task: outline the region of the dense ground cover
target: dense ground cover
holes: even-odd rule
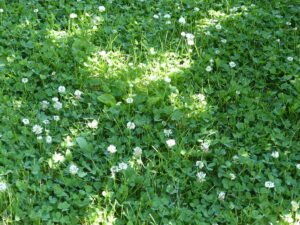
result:
[[[299,131],[300,93],[300,44],[299,39],[300,3],[295,0],[266,1],[120,0],[101,1],[91,0],[8,0],[0,2],[0,215],[2,224],[220,224],[299,224],[300,135]]]

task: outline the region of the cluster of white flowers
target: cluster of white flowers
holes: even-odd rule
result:
[[[181,32],[181,36],[186,38],[188,46],[189,45],[194,45],[194,40],[195,36],[193,34],[189,33]]]
[[[133,156],[137,158],[140,157],[141,157],[142,153],[142,149],[139,147],[135,147],[133,150]]]
[[[103,6],[99,6],[98,9],[100,12],[103,12],[107,9]]]
[[[80,99],[81,98],[82,92],[79,90],[75,90],[74,94],[77,99]]]
[[[47,109],[50,103],[47,101],[45,100],[41,102],[42,108],[43,110]]]
[[[274,188],[275,186],[275,184],[271,181],[266,181],[265,183],[265,187],[268,188]]]
[[[291,201],[292,209],[292,211],[297,211],[299,207],[299,203],[296,201]]]
[[[55,121],[59,121],[60,119],[60,117],[56,115],[54,116],[53,117],[54,122]]]
[[[222,201],[223,200],[225,199],[226,193],[227,192],[222,191],[220,193],[219,191],[218,198],[218,199]]]
[[[207,72],[211,72],[212,71],[212,67],[211,66],[207,66],[206,69]]]
[[[196,166],[200,169],[202,169],[204,166],[204,162],[202,161],[196,161]]]
[[[236,63],[232,61],[230,63],[229,61],[229,66],[232,68],[236,67]]]
[[[73,162],[69,167],[69,173],[74,175],[78,173],[79,169]]]
[[[92,122],[87,123],[87,126],[90,128],[94,129],[98,128],[98,121],[94,119]]]
[[[28,125],[30,122],[27,118],[23,118],[25,119],[22,119],[22,121],[24,125]]]
[[[45,137],[46,142],[50,144],[51,142],[52,144],[52,137],[48,135]]]
[[[22,78],[22,83],[25,83],[23,84],[28,83],[28,78]]]
[[[234,173],[230,173],[229,176],[231,180],[235,180],[236,179],[236,175]]]
[[[133,103],[133,98],[129,97],[126,99],[127,104],[128,103],[129,104]]]
[[[221,30],[222,28],[223,27],[219,24],[218,24],[214,27],[218,30]]]
[[[187,23],[186,22],[185,18],[181,17],[180,17],[178,21],[179,21],[179,23],[183,25]]]
[[[117,150],[116,146],[112,145],[109,145],[107,149],[108,152],[113,153],[117,152]]]
[[[61,93],[65,93],[66,89],[64,86],[59,86],[58,88],[58,92]]]
[[[200,139],[197,141],[201,143],[201,147],[203,151],[203,152],[207,153],[209,151],[210,143],[206,141]]]
[[[166,141],[166,144],[169,146],[167,147],[172,147],[176,145],[176,143],[175,139],[170,139]]]
[[[58,110],[62,109],[63,106],[61,102],[57,101],[56,100],[53,104],[53,107]]]
[[[271,156],[274,158],[279,158],[279,152],[277,151],[273,151],[275,152],[272,152]]]
[[[70,16],[71,19],[74,19],[78,17],[76,13],[71,13]]]
[[[202,172],[198,172],[197,175],[198,181],[202,183],[203,182],[205,182],[206,173]]]
[[[128,122],[127,124],[127,128],[131,130],[134,130],[135,128],[135,124],[132,122]]]
[[[32,128],[32,132],[38,135],[39,133],[40,135],[43,131],[43,128],[39,125],[34,125]]]
[[[164,129],[163,132],[166,137],[167,137],[171,136],[173,132],[172,131],[171,129]]]
[[[124,162],[122,162],[117,165],[119,166],[115,166],[111,167],[110,171],[111,171],[112,174],[114,174],[122,170],[127,170],[128,168],[128,164]]]
[[[1,181],[0,182],[0,192],[2,192],[6,191],[7,187],[7,184],[5,182]]]
[[[52,157],[53,162],[56,163],[63,162],[65,158],[61,153],[54,153]]]

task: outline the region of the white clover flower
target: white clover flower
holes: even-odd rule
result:
[[[238,160],[239,158],[239,156],[235,155],[232,157],[234,161]]]
[[[165,16],[164,14],[164,18],[169,19],[171,18],[171,15],[170,14],[166,14]]]
[[[216,55],[220,54],[220,50],[218,49],[216,49],[215,52],[215,54],[218,54]]]
[[[51,122],[48,120],[43,120],[42,123],[45,124],[49,124]]]
[[[23,120],[22,118],[22,121],[24,125],[28,125],[30,123],[28,119],[24,118]]]
[[[60,100],[56,97],[53,97],[52,100],[54,102],[58,102]]]
[[[158,19],[159,17],[159,15],[155,14],[153,17],[153,18]]]
[[[202,172],[198,172],[197,175],[198,181],[201,182],[205,182],[206,173]]]
[[[236,67],[236,63],[232,61],[230,63],[229,61],[229,66],[232,68]]]
[[[219,24],[218,24],[214,27],[217,27],[215,28],[219,30],[222,29],[222,26]]]
[[[186,33],[185,37],[188,39],[192,39],[191,40],[195,38],[195,36],[194,35],[190,33]]]
[[[168,147],[172,147],[176,145],[176,143],[175,139],[170,139],[166,141],[166,142],[168,146]]]
[[[98,9],[100,12],[103,12],[107,9],[103,6],[99,6]]]
[[[291,62],[293,61],[293,57],[287,57],[287,60]]]
[[[238,90],[236,92],[237,95],[240,95],[241,92]]]
[[[194,41],[195,40],[189,39],[187,40],[187,44],[191,46],[195,44]]]
[[[234,7],[230,9],[230,12],[237,12],[238,10],[238,8],[236,7]]]
[[[140,147],[136,147],[133,149],[134,153],[133,152],[134,157],[140,157],[142,154],[142,149]]]
[[[63,162],[65,158],[62,154],[58,153],[54,153],[52,157],[52,158],[54,162],[54,163]]]
[[[218,195],[218,199],[220,200],[224,200],[226,195],[226,193],[222,191],[222,193],[221,191]]]
[[[40,10],[37,9],[32,10],[36,13]]]
[[[65,93],[66,89],[65,86],[59,86],[58,88],[58,92],[61,93]]]
[[[285,222],[289,224],[293,224],[294,220],[295,219],[293,219],[291,214],[287,214],[283,216],[282,217],[284,222]]]
[[[206,69],[207,72],[211,72],[212,71],[212,67],[211,66],[207,66]]]
[[[25,83],[23,84],[28,83],[28,78],[22,78],[22,83]]]
[[[290,26],[291,24],[291,22],[286,22],[286,25]]]
[[[186,22],[185,18],[181,17],[179,20],[180,25],[181,24],[185,24]]]
[[[113,153],[117,152],[117,150],[116,146],[112,145],[109,145],[107,149],[108,152]]]
[[[300,170],[300,164],[296,164],[296,168]]]
[[[42,109],[47,109],[49,104],[51,104],[49,102],[44,100],[44,101],[41,102],[42,106]]]
[[[173,133],[171,129],[164,129],[163,131],[165,136],[168,137],[171,135],[173,134],[171,133]]]
[[[43,130],[43,128],[39,125],[34,125],[32,129],[32,132],[36,134],[41,134]]]
[[[210,146],[210,143],[207,142],[203,142],[201,145],[203,149],[208,150]]]
[[[53,118],[55,121],[59,121],[60,119],[60,117],[58,116],[53,116]]]
[[[69,173],[74,175],[78,173],[79,168],[74,164],[71,164],[69,167]]]
[[[71,19],[77,18],[77,14],[75,13],[71,13],[70,16]]]
[[[79,98],[81,97],[82,93],[81,91],[77,90],[75,90],[74,95]]]
[[[126,163],[122,162],[118,164],[119,171],[120,170],[125,170],[129,167],[128,166]]]
[[[4,11],[1,7],[0,9],[0,13],[3,13]]]
[[[221,39],[221,42],[225,44],[226,42],[227,44],[227,40],[225,39]]]
[[[135,124],[132,122],[128,122],[127,124],[127,128],[131,130],[135,129]]]
[[[197,7],[195,7],[194,10],[196,12],[198,12],[200,9]]]
[[[236,175],[234,173],[230,173],[229,175],[231,180],[235,180],[236,179]]]
[[[279,158],[279,152],[277,151],[273,151],[275,152],[272,152],[271,156],[274,158]]]
[[[282,41],[280,39],[276,39],[276,42],[280,43]]]
[[[186,33],[185,32],[181,32],[181,36],[184,37],[186,36]]]
[[[292,209],[292,211],[297,211],[299,207],[299,203],[295,201],[291,201]]]
[[[204,162],[200,161],[196,161],[196,166],[200,169],[202,169],[204,166]]]
[[[110,168],[111,173],[114,173],[119,172],[119,167],[118,166],[114,166]]]
[[[126,102],[129,104],[133,103],[133,98],[130,97],[126,99]]]
[[[171,24],[171,21],[169,20],[167,21],[166,22],[167,25]]]
[[[171,78],[167,77],[165,77],[164,80],[165,82],[170,83],[171,82]]]
[[[7,188],[7,186],[5,182],[1,181],[0,182],[0,192],[4,192]]]
[[[38,136],[37,139],[38,140],[42,140],[44,138],[42,136]]]
[[[45,140],[46,138],[46,143],[50,143],[48,144],[52,143],[52,137],[50,136],[46,136]]]
[[[54,103],[53,106],[54,108],[58,110],[62,109],[62,103],[58,101]]]
[[[265,183],[265,187],[268,188],[274,188],[275,186],[275,184],[274,183],[270,181],[266,181]]]
[[[98,121],[97,120],[93,120],[93,121],[88,123],[87,125],[89,128],[96,129],[98,126]]]

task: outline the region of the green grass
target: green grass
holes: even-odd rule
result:
[[[299,39],[300,5],[296,0],[259,1],[157,0],[113,0],[107,1],[85,0],[78,1],[72,0],[0,0],[0,67],[0,221],[4,224],[125,224],[129,225],[152,224],[198,224],[202,225],[223,224],[274,224],[299,224],[300,179],[300,121],[300,44]],[[105,11],[100,12],[98,6],[105,6]],[[179,22],[180,18],[185,18],[185,25]],[[38,134],[38,126],[44,129]]]

